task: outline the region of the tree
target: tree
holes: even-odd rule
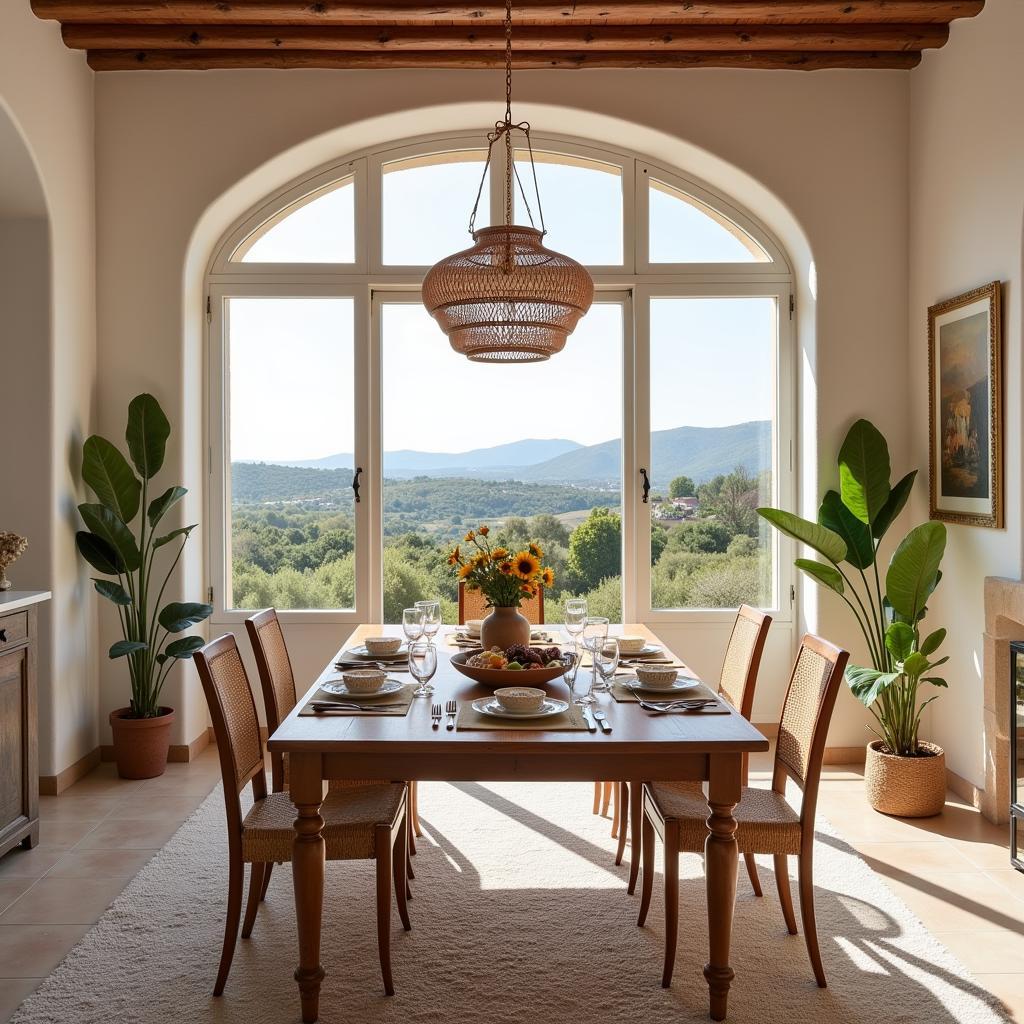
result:
[[[593,590],[605,579],[618,575],[621,571],[621,517],[606,507],[593,508],[587,519],[575,529],[570,538],[568,567],[574,583],[578,583],[586,590]]]
[[[756,511],[758,504],[758,480],[739,465],[731,474],[718,476],[698,489],[701,516],[712,516],[728,530],[732,536],[743,534],[756,537],[758,532],[758,519]]]
[[[692,478],[684,475],[681,475],[674,478],[671,482],[669,488],[669,497],[674,498],[695,496],[697,493],[697,488]]]
[[[716,520],[699,519],[682,524],[671,532],[669,545],[676,549],[696,553],[721,553],[726,551],[732,537],[727,527]]]
[[[532,516],[529,522],[529,530],[532,538],[538,541],[546,548],[554,544],[564,547],[569,546],[570,532],[563,522],[554,515],[547,513],[542,513]]]
[[[651,565],[656,565],[668,543],[668,534],[664,527],[654,524],[651,529]]]

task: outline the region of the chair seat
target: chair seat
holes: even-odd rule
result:
[[[736,835],[739,851],[752,853],[798,855],[801,847],[801,829],[799,815],[786,801],[783,796],[769,789],[744,787],[741,799],[734,812],[738,825]],[[655,783],[647,785],[663,818],[677,820],[679,824],[679,850],[687,852],[703,852],[708,833],[706,822],[710,812],[703,790],[691,783]]]
[[[398,817],[406,788],[402,782],[348,788],[329,792],[322,805],[320,813],[324,820],[323,836],[326,844],[326,857],[330,860],[369,859],[375,855],[375,827],[380,826],[393,827]],[[286,862],[291,860],[297,811],[287,793],[272,793],[253,805],[243,821],[242,851],[245,862]]]

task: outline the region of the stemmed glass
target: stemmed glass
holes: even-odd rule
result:
[[[594,665],[600,677],[600,682],[592,688],[604,693],[611,689],[612,681],[619,664],[620,654],[619,641],[613,637],[608,637],[602,642],[596,642],[593,654]]]
[[[424,625],[423,634],[427,639],[431,643],[441,627],[441,613],[439,600],[423,600],[415,603],[415,607],[422,610],[424,614]]]
[[[587,617],[587,603],[585,599],[579,598],[571,598],[565,602],[564,619],[564,626],[572,641],[574,650],[578,650],[579,635],[583,632]]]
[[[428,641],[418,641],[409,644],[408,661],[410,672],[420,685],[413,692],[413,697],[426,697],[434,693],[434,687],[428,684],[435,673],[437,666],[437,655],[436,648]]]
[[[411,646],[413,642],[423,637],[425,632],[425,612],[421,607],[404,608],[402,624],[404,633]]]
[[[588,617],[585,622],[583,630],[583,645],[592,655],[592,691],[598,689],[598,649],[602,646],[608,635],[609,621],[608,617]]]
[[[587,705],[595,702],[596,698],[592,696],[592,686],[584,693],[576,694],[576,683],[581,660],[581,656],[578,645],[574,642],[571,660],[566,660],[563,672],[563,680],[567,686],[570,696],[570,702],[579,706]]]

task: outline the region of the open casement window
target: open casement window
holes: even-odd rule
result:
[[[599,141],[583,142],[534,133],[531,139],[549,246],[586,264],[596,282],[595,302],[559,355],[534,366],[482,366],[458,357],[420,303],[419,286],[429,265],[471,245],[468,220],[480,188],[476,227],[504,219],[504,153],[499,146],[481,186],[486,158],[481,132],[405,140],[346,157],[274,192],[226,235],[209,268],[209,563],[216,622],[235,627],[253,609],[272,605],[297,624],[394,621],[417,599],[441,598],[448,620],[454,618],[457,590],[446,552],[483,522],[515,550],[538,538],[557,581],[544,595],[548,620],[556,621],[568,596],[586,596],[592,613],[629,621],[726,629],[740,601],[771,608],[778,624],[791,619],[791,550],[751,518],[757,503],[793,507],[792,441],[794,381],[790,270],[781,248],[751,215],[701,182]],[[514,153],[516,222],[541,222],[527,150]]]

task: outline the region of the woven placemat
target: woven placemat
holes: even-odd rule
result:
[[[725,702],[720,700],[719,695],[703,683],[698,685],[684,690],[659,692],[647,691],[643,694],[643,700],[654,703],[676,700],[703,699],[716,699],[720,703],[701,710],[702,714],[730,714],[730,708]],[[641,697],[624,685],[637,677],[633,676],[622,679],[616,678],[612,685],[611,694],[614,700],[619,703],[638,703]]]
[[[588,731],[588,726],[579,707],[571,704],[566,712],[543,719],[502,719],[483,715],[476,711],[469,702],[459,705],[456,723],[457,730],[536,731]]]
[[[481,645],[480,638],[460,633],[452,633],[447,635],[445,639],[446,645],[463,649],[479,649]],[[539,634],[532,634],[530,644],[543,646],[562,645],[554,633],[543,632]]]
[[[406,716],[414,700],[412,695],[416,684],[405,684],[400,691],[358,700],[357,703],[365,703],[369,709],[375,704],[386,704],[395,703],[401,706],[376,711],[370,710],[353,710],[345,708],[323,712],[314,711],[307,702],[299,712],[300,717],[322,717],[326,714],[332,717],[343,716],[369,717]],[[347,703],[352,702],[352,698],[345,697],[318,688],[309,701],[317,700]]]

